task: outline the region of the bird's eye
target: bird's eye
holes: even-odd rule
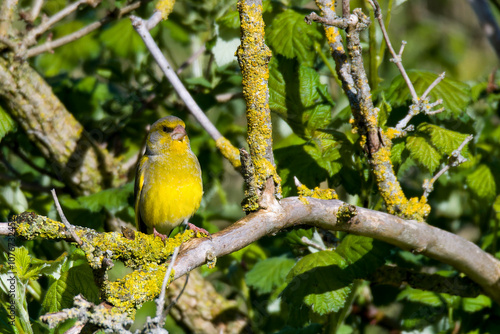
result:
[[[170,132],[168,131],[169,129],[165,126],[163,126],[163,131],[166,132]]]

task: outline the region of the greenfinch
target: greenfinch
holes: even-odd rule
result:
[[[186,223],[191,229],[210,235],[206,231],[188,223],[188,220],[199,208],[203,193],[201,173],[201,169],[197,158],[191,149],[184,122],[175,116],[168,116],[158,120],[153,124],[147,138],[146,151],[137,164],[134,192],[136,225],[139,230],[146,233],[153,233],[165,240],[173,229],[182,223]]]

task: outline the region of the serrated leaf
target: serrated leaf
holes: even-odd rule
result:
[[[293,323],[301,323],[308,314],[304,311],[308,309],[320,315],[339,311],[343,307],[347,297],[351,291],[352,279],[344,270],[347,265],[347,263],[340,255],[333,251],[321,251],[306,256],[297,262],[288,275],[287,280],[289,283],[282,293],[282,301],[289,306],[289,320]]]
[[[452,118],[456,119],[464,112],[471,99],[471,94],[470,87],[466,84],[449,78],[445,78],[431,91],[430,96],[431,102],[435,101],[439,99],[443,99],[443,106],[445,111],[434,116],[440,119]],[[411,96],[408,88],[402,76],[397,76],[392,82],[386,93],[386,98],[393,107],[406,105],[411,103]],[[434,73],[425,71],[410,70],[406,72],[414,86],[418,96],[421,96],[429,86],[434,82],[438,75]]]
[[[353,278],[365,278],[379,267],[385,263],[385,257],[389,255],[392,247],[386,243],[368,237],[353,235],[348,235],[342,240],[341,244],[337,247],[336,252],[349,262],[349,266],[347,267]]]
[[[275,112],[289,124],[295,134],[306,140],[313,138],[328,138],[333,139],[332,135],[322,130],[326,129],[331,121],[331,111],[333,103],[325,85],[320,83],[318,74],[314,69],[299,65],[295,60],[288,60],[281,57],[273,57],[269,64],[269,104],[271,111]]]
[[[115,214],[125,208],[129,205],[128,198],[132,195],[133,191],[133,183],[131,182],[120,187],[107,189],[91,195],[83,197],[78,197],[78,202],[85,208],[93,212],[100,212],[103,208],[107,209],[110,213]]]
[[[295,260],[283,257],[274,257],[258,262],[245,276],[245,280],[247,284],[257,290],[257,294],[264,294],[269,293],[274,289],[283,284],[288,273],[295,264]]]
[[[431,173],[439,166],[442,155],[424,138],[420,136],[408,136],[406,143],[406,147],[410,153],[410,157],[418,163],[429,170]]]
[[[294,145],[275,150],[275,156],[279,174],[282,179],[282,188],[284,197],[294,192],[296,188],[293,178],[295,176],[305,185],[313,188],[326,179],[340,170],[341,164],[336,162],[321,159],[321,152],[315,152],[317,146],[310,144]]]
[[[239,29],[240,25],[240,23],[239,12],[235,10],[230,10],[224,15],[216,20],[217,23],[227,28],[234,29]]]
[[[477,197],[485,199],[492,200],[496,194],[496,185],[494,177],[489,167],[484,164],[480,164],[472,173],[467,176],[466,181],[468,186],[473,192]]]
[[[42,312],[45,313],[59,311],[64,308],[68,308],[73,306],[73,300],[74,296],[81,294],[89,301],[96,304],[99,303],[99,291],[94,282],[92,270],[87,264],[74,267],[62,274],[58,280],[54,281],[47,291],[45,298],[42,304]]]
[[[404,142],[400,142],[395,144],[391,147],[391,161],[393,164],[394,165],[400,164],[402,161],[402,154],[405,148],[405,144]]]
[[[0,105],[0,141],[10,132],[15,129],[15,123],[14,121],[6,111]]]
[[[444,154],[449,155],[460,146],[461,143],[465,140],[468,135],[457,132],[450,130],[445,129],[435,125],[427,123],[423,123],[418,126],[417,131],[425,133],[430,136],[431,143],[438,149],[440,153]],[[466,147],[462,151],[462,155],[467,149]]]
[[[297,13],[293,10],[289,9],[277,15],[273,20],[271,24],[266,30],[266,41],[271,48],[278,54],[282,55],[288,58],[296,58],[301,62],[311,64],[315,57],[314,43],[320,41],[323,37],[315,25],[309,25],[304,22],[304,14]]]

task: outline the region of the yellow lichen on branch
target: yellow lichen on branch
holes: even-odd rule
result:
[[[165,263],[173,253],[175,248],[195,235],[191,229],[167,239],[165,243],[158,237],[137,232],[127,233],[110,232],[100,233],[88,228],[73,226],[75,233],[80,237],[82,244],[78,246],[82,249],[91,268],[97,271],[102,270],[106,260],[118,260],[135,271],[114,282],[107,281],[107,274],[102,283],[106,300],[115,306],[121,312],[126,312],[132,316],[135,314],[135,308],[146,301],[152,300],[159,294],[166,268]],[[72,240],[71,235],[64,224],[46,217],[37,215],[28,211],[12,218],[17,236],[30,240],[37,238],[48,239],[61,239]]]
[[[225,137],[220,137],[222,138],[217,139],[215,143],[217,148],[221,153],[232,165],[235,169],[239,169],[241,167],[240,154],[239,150],[230,143]]]
[[[271,51],[265,43],[264,36],[264,22],[262,16],[262,6],[261,1],[238,1],[238,9],[240,14],[241,30],[241,44],[236,53],[242,73],[243,94],[246,102],[247,127],[247,141],[249,146],[251,159],[255,170],[255,186],[259,189],[255,192],[260,193],[263,189],[267,179],[272,177],[275,183],[276,194],[280,196],[280,179],[276,172],[272,148],[272,128],[270,111],[268,101],[269,97],[268,86],[269,73],[268,64],[272,55]],[[259,207],[254,203],[249,203],[249,207]]]
[[[175,0],[161,0],[159,1],[158,1],[155,7],[157,11],[158,11],[161,13],[162,17],[163,20],[167,19],[171,12],[172,12],[175,2]]]
[[[297,187],[297,189],[300,201],[305,204],[309,204],[307,198],[305,197],[309,197],[326,200],[337,199],[338,199],[338,196],[334,189],[324,189],[317,187],[316,186],[313,190],[306,187],[306,186],[302,184]]]

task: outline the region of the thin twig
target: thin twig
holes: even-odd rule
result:
[[[445,72],[444,72],[440,74],[434,81],[426,90],[422,95],[420,99],[420,100],[424,100],[426,99],[428,94],[430,93],[432,89],[438,85],[445,77]]]
[[[446,172],[452,167],[455,167],[468,160],[460,154],[462,150],[473,138],[473,135],[468,135],[464,140],[457,149],[452,152],[448,158],[448,163],[429,180],[425,179],[423,186],[422,186],[424,190],[423,197],[427,198],[429,194],[433,191],[433,186],[437,179]]]
[[[187,285],[189,278],[190,273],[186,273],[186,278],[183,286],[181,290],[177,296],[168,306],[165,310],[164,312],[164,316],[168,315],[169,312],[172,307],[177,304],[180,298],[183,294]]]
[[[151,17],[146,21],[146,26],[148,30],[149,30],[153,29],[162,19],[162,15],[161,12],[157,11],[155,11]]]
[[[336,27],[340,29],[346,29],[348,26],[349,18],[343,18],[329,19],[324,17],[318,16],[315,12],[311,12],[310,14],[306,16],[304,20],[307,24],[311,24],[311,22],[315,22],[330,26],[332,26]]]
[[[90,0],[78,0],[64,8],[45,21],[44,21],[38,26],[31,30],[23,40],[22,44],[27,47],[36,43],[36,37],[42,34],[51,28],[56,23],[77,10],[80,5],[90,3]]]
[[[223,136],[220,133],[210,121],[205,114],[197,104],[191,95],[182,83],[153,39],[148,29],[146,21],[136,16],[130,16],[134,28],[141,37],[162,71],[170,82],[179,96],[183,101],[190,112],[215,141]]]
[[[184,63],[180,65],[176,72],[177,75],[181,74],[185,68],[186,68],[192,63],[206,50],[206,46],[204,44],[203,46],[189,57]]]
[[[66,227],[66,228],[70,233],[72,237],[77,244],[82,245],[82,242],[78,235],[75,232],[72,225],[69,222],[65,216],[62,209],[57,196],[55,189],[52,189],[51,192],[55,203],[56,209],[62,221]]]
[[[29,16],[29,20],[30,22],[34,22],[38,16],[42,7],[43,3],[44,0],[34,0],[33,3]]]
[[[175,248],[175,249],[168,267],[164,277],[160,295],[156,300],[156,305],[157,307],[156,312],[155,323],[162,327],[162,319],[164,319],[163,314],[165,299],[166,290],[174,264],[179,253],[180,246]]]
[[[111,21],[115,18],[119,18],[128,13],[140,7],[140,6],[144,1],[140,0],[122,8],[117,14],[112,12],[105,17],[84,27],[83,28],[72,33],[62,37],[55,40],[49,41],[41,45],[39,45],[28,50],[26,54],[26,59],[54,49],[69,43],[78,39],[96,30],[101,27],[105,24]]]
[[[368,0],[368,1],[374,9],[375,13],[375,16],[378,21],[382,31],[387,46],[390,52],[393,57],[393,61],[398,68],[409,89],[412,99],[416,102],[419,100],[416,91],[407,74],[402,64],[401,60],[396,53],[391,43],[386,29],[382,17],[382,12],[380,6],[376,0]]]
[[[2,43],[4,44],[12,50],[15,50],[17,46],[15,42],[12,41],[6,37],[2,36],[0,36],[0,43]]]
[[[301,239],[301,240],[304,244],[320,251],[323,251],[327,249],[323,246],[316,243],[307,238],[308,237],[303,236]]]

